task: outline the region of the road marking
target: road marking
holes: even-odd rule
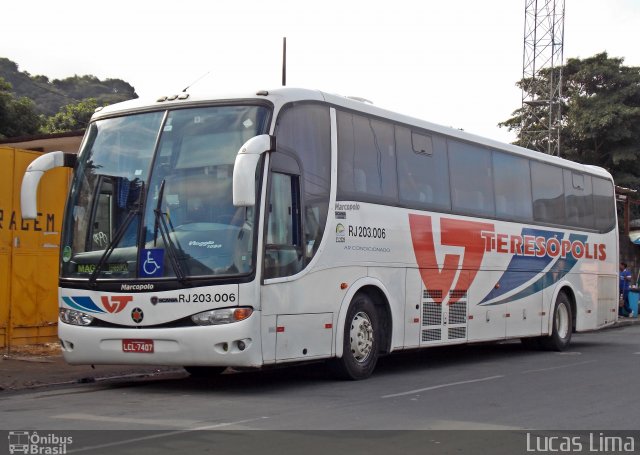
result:
[[[482,422],[455,420],[436,420],[427,422],[421,430],[482,430],[510,430],[514,431],[523,430],[526,428],[521,427],[500,425]]]
[[[177,427],[183,429],[192,427],[196,425],[202,424],[202,420],[158,419],[153,419],[118,417],[80,413],[70,413],[53,416],[53,418],[60,419],[84,421],[106,422],[111,423],[130,424],[151,425],[156,427],[161,426]]]
[[[416,394],[419,393],[438,389],[460,385],[488,381],[496,379],[503,378],[505,375],[498,375],[494,376],[489,377],[457,382],[442,384],[424,388],[393,394],[385,395],[380,398],[384,399]]]
[[[569,368],[577,366],[592,363],[596,361],[594,360],[588,360],[590,361],[586,361],[558,366],[540,369],[528,370],[523,371],[522,374],[529,373],[541,372],[554,370],[566,368]]]
[[[84,447],[76,449],[67,450],[67,453],[78,453],[100,449],[125,445],[133,443],[168,437],[187,433],[195,431],[212,430],[221,428],[231,426],[267,419],[269,417],[264,416],[256,418],[248,419],[232,422],[226,422],[181,430],[169,432],[162,432],[158,434],[135,438],[104,444]]]

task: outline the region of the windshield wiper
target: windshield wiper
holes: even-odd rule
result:
[[[139,215],[141,211],[141,201],[144,200],[144,182],[140,181],[140,193],[137,200],[134,204],[132,209],[128,213],[124,221],[119,227],[96,265],[89,279],[89,284],[95,286],[98,274],[113,252],[123,237],[127,229],[135,217]]]
[[[157,238],[158,232],[160,225],[160,218],[158,215],[161,211],[163,199],[163,195],[165,187],[166,179],[163,179],[160,185],[160,188],[158,192],[158,198],[155,210],[154,209],[155,218],[154,227],[153,240],[153,244],[155,248],[157,242]]]
[[[186,281],[186,277],[180,265],[179,261],[180,261],[176,253],[177,249],[170,236],[170,231],[166,221],[167,214],[162,211],[163,194],[166,180],[163,178],[158,193],[158,200],[154,211],[155,219],[154,226],[153,245],[156,247],[158,231],[160,233],[171,263],[177,278],[180,282],[185,283]]]

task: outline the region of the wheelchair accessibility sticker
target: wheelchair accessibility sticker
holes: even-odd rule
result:
[[[141,253],[141,262],[139,266],[139,275],[142,277],[159,277],[163,275],[163,269],[164,249],[143,249]]]

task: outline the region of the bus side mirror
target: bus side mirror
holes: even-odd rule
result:
[[[275,148],[275,137],[263,133],[248,140],[240,149],[236,157],[233,172],[233,205],[237,207],[251,207],[255,205],[255,191],[256,193],[255,178],[256,168],[262,154]]]
[[[38,210],[37,207],[37,193],[39,182],[42,176],[47,171],[59,167],[74,167],[77,160],[77,155],[72,153],[66,153],[59,151],[55,151],[42,155],[34,160],[27,168],[23,177],[21,188],[21,210],[22,218],[26,220],[32,219],[36,219]]]

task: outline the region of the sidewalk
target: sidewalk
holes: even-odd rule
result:
[[[0,355],[0,398],[3,391],[11,391],[36,388],[54,385],[96,382],[109,378],[124,377],[137,377],[150,376],[170,373],[181,374],[187,374],[181,367],[121,365],[99,365],[94,368],[88,365],[69,365],[64,361],[58,343],[45,344],[47,345],[27,346],[13,348],[10,354]],[[633,325],[640,324],[640,318],[621,318],[618,322],[607,330]]]
[[[146,376],[162,374],[169,372],[184,373],[183,369],[178,367],[121,365],[98,365],[93,368],[89,365],[69,365],[64,361],[58,343],[51,344],[14,347],[9,354],[0,355],[0,397],[3,391],[11,391],[36,388],[54,385],[97,382],[105,378]]]

